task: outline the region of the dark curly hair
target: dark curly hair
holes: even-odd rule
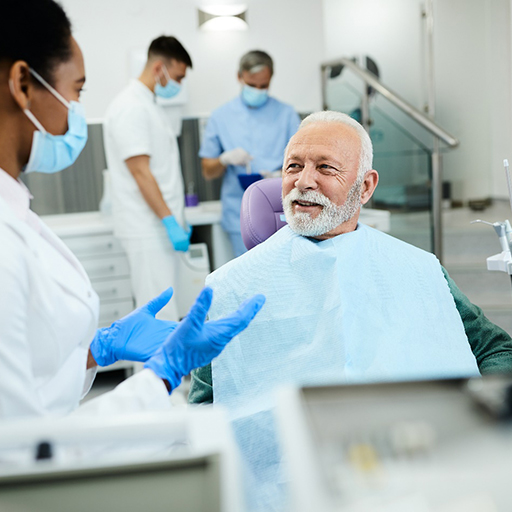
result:
[[[56,66],[71,59],[71,24],[66,14],[61,6],[53,0],[1,0],[0,13],[0,65],[10,65],[19,60],[25,61],[53,86],[53,72]]]

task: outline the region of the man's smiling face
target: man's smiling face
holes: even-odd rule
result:
[[[329,123],[320,122],[310,124],[299,130],[290,141],[285,155],[283,169],[283,203],[287,220],[291,228],[303,235],[324,239],[355,229],[360,205],[363,180],[358,178],[358,173],[361,145],[359,136],[355,128],[339,123]]]

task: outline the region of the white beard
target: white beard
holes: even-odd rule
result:
[[[301,192],[295,188],[286,195],[283,199],[283,207],[286,220],[291,229],[299,235],[312,237],[322,235],[329,232],[350,219],[355,215],[361,206],[360,197],[360,193],[362,181],[356,180],[349,192],[346,200],[344,204],[340,206],[336,205],[320,192],[310,191]],[[301,200],[319,204],[323,207],[320,213],[314,219],[308,212],[300,212],[294,213],[292,203],[297,200]]]

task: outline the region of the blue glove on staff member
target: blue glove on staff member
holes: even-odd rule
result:
[[[190,243],[190,239],[192,232],[192,228],[188,225],[189,229],[188,232],[183,229],[176,220],[176,219],[172,214],[163,218],[162,222],[165,228],[166,228],[167,234],[173,246],[176,251],[185,252],[188,250]]]
[[[196,300],[189,313],[179,324],[175,331],[171,333],[161,348],[148,360],[144,366],[151,369],[161,378],[169,384],[169,392],[178,387],[181,382],[182,377],[188,375],[193,369],[204,366],[209,363],[220,354],[229,341],[245,329],[260,310],[265,302],[265,297],[260,294],[254,296],[243,303],[238,310],[226,317],[218,320],[205,322],[212,300],[213,290],[206,286]]]
[[[155,315],[169,302],[173,294],[173,289],[169,288],[142,307],[135,310],[123,318],[114,322],[110,327],[98,329],[97,333],[90,346],[91,355],[99,366],[108,366],[120,360],[144,362],[151,357],[178,325],[177,322],[156,319]]]

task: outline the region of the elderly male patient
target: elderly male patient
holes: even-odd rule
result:
[[[283,170],[283,205],[288,225],[265,242],[213,273],[207,282],[216,291],[210,318],[216,318],[253,293],[265,293],[267,304],[256,320],[213,364],[213,387],[211,366],[194,371],[189,401],[195,403],[227,402],[247,403],[283,382],[388,380],[444,377],[477,373],[476,361],[481,374],[512,370],[512,341],[508,334],[485,318],[482,312],[463,295],[434,256],[358,223],[360,207],[368,202],[377,186],[378,174],[372,167],[372,144],[365,130],[349,116],[335,112],[319,112],[306,118],[286,149]]]
[[[242,452],[259,485],[257,495],[262,497],[281,476],[279,449],[275,440],[272,413],[275,387],[284,383],[311,384],[339,382],[361,382],[470,376],[512,369],[512,340],[504,331],[490,322],[459,290],[433,255],[359,223],[360,207],[368,202],[377,186],[378,174],[372,167],[372,146],[369,136],[357,122],[342,113],[320,112],[306,118],[286,148],[283,169],[283,206],[288,224],[264,242],[211,274],[206,283],[214,289],[214,303],[210,311],[210,319],[218,319],[254,293],[263,293],[267,300],[265,307],[247,330],[240,334],[210,366],[194,371],[189,401],[193,403],[221,403],[228,407]]]

